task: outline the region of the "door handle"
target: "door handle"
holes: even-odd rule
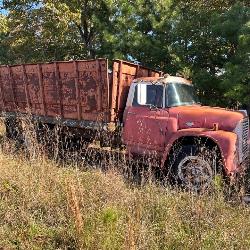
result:
[[[136,113],[132,112],[128,112],[128,114],[132,115],[136,115]]]
[[[165,134],[162,128],[160,128],[160,134],[163,135]]]

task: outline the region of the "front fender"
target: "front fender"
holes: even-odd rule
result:
[[[164,151],[162,161],[162,167],[163,167],[167,159],[171,149],[175,142],[183,137],[199,137],[208,138],[215,142],[220,150],[224,166],[224,169],[227,175],[232,175],[239,170],[239,165],[237,159],[236,149],[237,135],[234,133],[221,130],[212,130],[191,128],[189,129],[185,129],[179,130],[170,138],[168,138],[168,143]]]

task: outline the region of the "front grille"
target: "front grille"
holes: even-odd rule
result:
[[[249,154],[248,149],[249,151],[248,146],[248,140],[249,134],[248,136],[249,130],[249,120],[250,119],[247,118],[243,119],[242,124],[242,152],[243,160],[247,158],[248,156],[248,152]]]
[[[249,153],[248,142],[249,125],[249,121],[248,118],[245,118],[239,122],[236,127],[234,131],[237,135],[237,145],[239,160],[240,164],[241,163],[247,158]]]

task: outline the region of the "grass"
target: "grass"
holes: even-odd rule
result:
[[[111,169],[105,172],[90,169],[82,170],[72,163],[66,167],[42,157],[32,160],[28,160],[22,150],[14,153],[11,142],[5,142],[0,152],[0,249],[250,249],[250,208],[239,202],[228,202],[221,191],[208,195],[199,196],[169,188],[165,188],[153,182],[148,182],[142,186],[138,186],[127,180],[115,170]]]

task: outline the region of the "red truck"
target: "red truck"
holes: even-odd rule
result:
[[[17,117],[30,112],[34,120],[48,124],[56,124],[60,121],[62,125],[71,128],[78,129],[84,135],[86,131],[90,131],[94,134],[101,129],[104,134],[112,134],[117,128],[121,128],[121,141],[126,147],[127,155],[136,158],[145,157],[158,159],[158,166],[170,177],[185,186],[197,190],[210,186],[217,171],[222,170],[225,175],[233,177],[242,170],[248,156],[249,121],[246,111],[235,111],[222,108],[203,106],[197,103],[194,89],[191,82],[181,77],[164,75],[160,72],[131,63],[119,60],[113,61],[112,71],[108,71],[108,59],[99,59],[95,60],[59,62],[5,66],[0,66],[0,110],[6,119],[7,131],[14,131]]]

